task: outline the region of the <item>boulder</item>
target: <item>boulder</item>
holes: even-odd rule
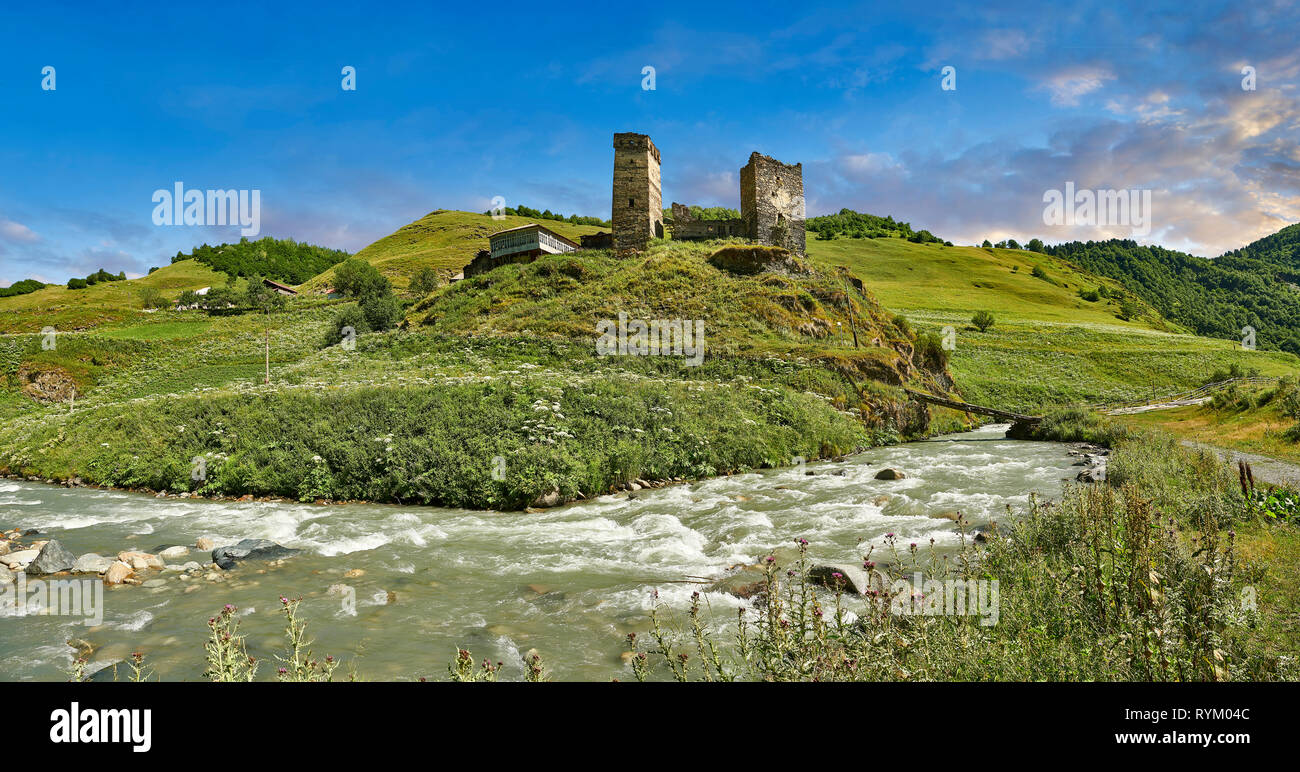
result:
[[[76,560],[72,569],[73,573],[87,573],[102,574],[113,564],[112,560],[94,553],[87,553]]]
[[[39,550],[35,549],[26,549],[12,552],[6,555],[0,556],[0,564],[4,564],[11,570],[18,571],[26,568],[30,563],[36,559],[39,554]]]
[[[196,540],[195,544],[195,548],[204,551],[210,551],[216,548],[216,544],[211,538],[201,537]]]
[[[870,577],[867,571],[857,564],[819,564],[808,571],[808,579],[814,583],[833,589],[840,585],[846,593],[864,594],[871,587]]]
[[[212,561],[223,570],[229,570],[233,568],[236,562],[246,560],[273,560],[291,556],[297,554],[300,550],[285,547],[269,540],[255,539],[245,539],[234,545],[215,548],[212,552]]]
[[[130,565],[121,561],[115,561],[109,567],[104,574],[103,578],[105,583],[111,585],[121,584],[133,575],[133,570]]]
[[[881,470],[875,475],[875,479],[880,480],[900,480],[906,478],[906,474],[899,470],[892,468],[886,468]]]
[[[158,556],[165,560],[172,560],[184,557],[189,554],[189,548],[184,546],[172,546],[158,552]]]
[[[50,540],[42,547],[40,552],[27,568],[27,572],[36,575],[53,574],[65,571],[70,571],[76,563],[77,558],[56,540]]]
[[[557,506],[563,502],[562,496],[558,488],[539,496],[532,502],[532,506],[542,508],[548,508]]]

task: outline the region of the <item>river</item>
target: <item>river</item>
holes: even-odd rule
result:
[[[239,607],[251,654],[263,660],[260,676],[272,677],[283,643],[279,596],[301,596],[315,654],[343,657],[367,680],[443,678],[458,646],[505,663],[502,679],[522,678],[521,653],[535,647],[556,679],[601,680],[632,677],[620,658],[627,632],[645,633],[651,590],[658,588],[661,604],[686,609],[695,577],[718,577],[731,565],[756,562],[774,548],[788,550],[796,538],[808,539],[814,559],[853,562],[891,531],[904,541],[952,546],[957,539],[954,523],[939,515],[958,510],[976,526],[1026,508],[1030,492],[1058,499],[1076,460],[1066,445],[1006,440],[1003,426],[986,426],[976,431],[867,451],[841,462],[808,465],[809,476],[797,469],[772,470],[601,498],[540,512],[513,513],[367,504],[335,505],[164,499],[138,494],[0,480],[0,527],[38,530],[77,554],[188,545],[204,535],[221,544],[261,537],[304,551],[276,567],[244,562],[221,582],[181,581],[176,573],[148,572],[162,587],[114,586],[105,591],[102,624],[88,627],[78,616],[0,614],[0,680],[64,680],[76,653],[65,641],[83,638],[98,647],[87,668],[90,672],[142,650],[156,675],[168,681],[201,679],[207,619],[228,602]],[[711,591],[704,596],[718,620],[730,620],[744,600]],[[903,470],[908,478],[891,481],[873,479],[884,466]],[[355,604],[339,594],[339,583],[353,588]],[[187,559],[209,564],[210,556],[195,549]],[[344,578],[354,568],[365,575]]]

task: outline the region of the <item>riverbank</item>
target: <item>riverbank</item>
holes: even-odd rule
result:
[[[652,590],[680,609],[697,589],[725,625],[745,600],[727,592],[723,582],[775,549],[783,560],[795,554],[791,532],[810,540],[825,560],[852,561],[888,533],[955,550],[960,538],[953,518],[959,513],[972,530],[987,530],[1028,506],[1030,491],[1054,499],[1079,470],[1065,445],[1006,440],[1003,427],[985,427],[975,432],[871,449],[844,459],[612,495],[531,513],[355,503],[347,506],[168,498],[20,482],[0,482],[0,513],[12,522],[58,540],[72,552],[110,555],[210,537],[217,546],[255,537],[302,551],[278,566],[250,563],[222,573],[224,582],[187,581],[169,572],[150,573],[162,586],[105,588],[104,624],[88,628],[72,617],[40,616],[0,620],[0,678],[63,679],[74,651],[62,642],[78,638],[96,645],[87,673],[141,650],[158,676],[170,680],[199,679],[206,620],[227,603],[236,605],[253,654],[270,662],[282,650],[278,597],[301,597],[317,650],[355,664],[366,679],[438,678],[457,646],[508,664],[502,679],[523,677],[513,665],[519,652],[538,649],[557,679],[605,681],[622,667],[626,633],[646,630]],[[903,479],[876,479],[884,467],[903,471]]]

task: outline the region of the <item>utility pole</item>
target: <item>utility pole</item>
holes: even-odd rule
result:
[[[856,332],[855,319],[853,311],[852,300],[851,295],[847,286],[845,286],[846,300],[848,308],[849,318],[854,347],[856,350],[859,346]]]
[[[265,346],[265,385],[269,386],[270,382],[269,367],[269,335],[270,331],[269,326],[269,314],[268,314],[266,331]]]

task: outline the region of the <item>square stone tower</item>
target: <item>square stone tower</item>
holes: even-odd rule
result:
[[[664,234],[660,169],[660,153],[648,135],[634,133],[615,133],[614,141],[615,154],[613,176],[612,223],[615,250],[645,250],[650,238],[661,238]]]
[[[753,151],[747,165],[740,170],[741,212],[750,239],[761,244],[784,247],[800,255],[805,254],[805,203],[802,182],[802,163],[790,165]]]

